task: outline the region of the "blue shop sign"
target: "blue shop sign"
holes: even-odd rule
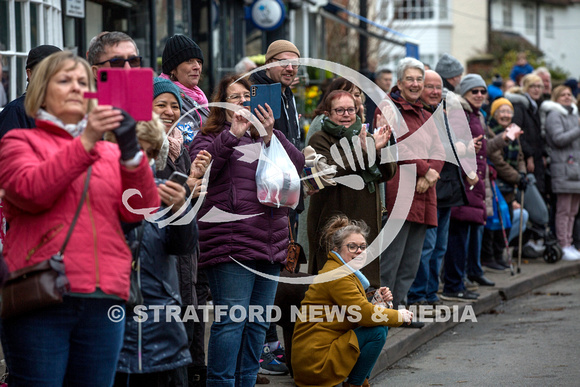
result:
[[[272,31],[278,29],[284,21],[286,17],[286,10],[284,5],[281,0],[256,0],[248,9],[247,16],[257,28],[268,31]]]

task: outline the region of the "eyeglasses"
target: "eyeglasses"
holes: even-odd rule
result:
[[[411,77],[405,77],[404,80],[405,82],[412,83],[416,82],[418,83],[422,83],[423,81],[423,77],[419,77],[415,78]]]
[[[367,244],[365,243],[359,245],[353,242],[345,245],[350,253],[355,253],[360,249],[361,251],[365,251],[367,248]]]
[[[240,101],[242,97],[247,101],[251,99],[251,97],[250,93],[246,93],[242,94],[233,94],[225,98],[228,100],[230,100],[236,102]]]
[[[429,85],[425,85],[424,88],[427,89],[431,90],[433,89],[438,90],[442,90],[442,87],[441,86]]]
[[[281,59],[275,58],[271,58],[279,63],[278,64],[278,65],[284,68],[289,67],[287,66],[291,65],[293,69],[297,69],[299,66],[299,62],[296,60]]]
[[[485,89],[471,89],[471,94],[476,95],[478,94],[485,95],[487,94],[487,90]]]
[[[497,113],[502,115],[506,115],[513,116],[513,111],[510,109],[499,109],[501,110],[497,110]]]
[[[331,109],[338,115],[343,115],[346,113],[349,115],[355,114],[356,110],[354,107],[349,107],[351,108],[341,108]]]
[[[128,62],[131,68],[132,67],[133,68],[142,66],[141,65],[142,57],[140,56],[133,56],[127,59],[119,58],[114,58],[98,63],[94,64],[97,65],[103,65],[108,62],[109,62],[111,67],[116,68],[120,68],[124,67],[126,62]]]
[[[543,85],[539,84],[533,84],[528,87],[530,89],[543,89],[544,87]]]

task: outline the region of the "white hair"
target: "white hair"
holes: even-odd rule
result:
[[[404,76],[405,71],[412,68],[417,69],[421,71],[423,78],[425,74],[425,69],[423,63],[416,59],[411,57],[405,57],[399,61],[396,72],[397,79],[402,80]]]

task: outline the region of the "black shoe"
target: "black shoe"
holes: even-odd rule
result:
[[[412,321],[410,324],[404,323],[399,327],[410,328],[416,328],[420,329],[420,328],[424,327],[425,323],[417,321]]]
[[[458,301],[468,301],[477,300],[479,294],[467,290],[459,292],[455,293],[443,293],[440,297],[445,300]]]
[[[468,276],[468,279],[473,282],[475,282],[482,286],[495,286],[495,283],[491,281],[484,276],[483,275],[481,276]]]
[[[501,259],[496,259],[496,263],[504,267],[504,268],[509,269],[510,267],[510,266],[504,259],[500,258]]]
[[[482,265],[483,266],[490,269],[498,271],[504,271],[506,268],[503,266],[494,261],[489,261],[491,262],[483,262],[481,263]]]

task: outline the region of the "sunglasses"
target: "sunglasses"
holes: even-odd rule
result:
[[[487,94],[487,90],[485,89],[471,89],[471,94],[475,95],[478,94],[485,95]]]
[[[111,67],[114,68],[120,68],[124,67],[126,62],[128,62],[131,68],[141,67],[142,56],[133,56],[127,59],[119,58],[114,58],[98,63],[94,64],[97,65],[103,65],[108,62],[109,62]]]

